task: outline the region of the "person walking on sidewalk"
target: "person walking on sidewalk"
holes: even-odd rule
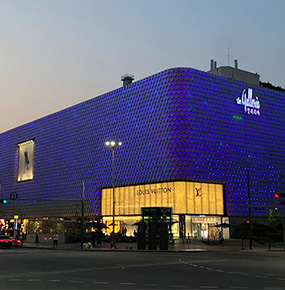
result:
[[[39,237],[38,233],[36,233],[35,240],[35,244],[38,245],[39,243]]]
[[[96,246],[96,234],[97,233],[93,232],[91,234],[91,240],[90,238],[92,247],[93,248],[97,247]]]
[[[96,231],[96,235],[97,247],[101,246],[99,247],[101,247],[102,239],[102,233],[101,229],[99,229]]]
[[[53,248],[56,248],[58,245],[59,235],[56,231],[53,236]]]
[[[221,230],[219,233],[219,239],[220,245],[222,245],[224,241],[223,234],[223,233]]]

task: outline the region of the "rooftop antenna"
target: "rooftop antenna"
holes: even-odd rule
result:
[[[230,66],[230,58],[229,47],[227,48],[228,56],[228,66]]]

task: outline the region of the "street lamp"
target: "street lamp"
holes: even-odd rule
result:
[[[283,246],[285,250],[285,207],[283,204],[282,209],[282,220],[283,236]],[[281,190],[281,194],[283,194],[283,182],[285,175],[281,174],[280,175],[281,182],[280,184]]]
[[[112,185],[113,189],[112,193],[113,201],[113,227],[112,244],[112,248],[116,248],[115,243],[115,189],[114,174],[114,153],[116,148],[122,145],[122,142],[108,141],[104,143],[106,144],[105,145],[112,149]]]
[[[250,190],[250,183],[249,174],[249,170],[247,170],[247,187],[248,203],[248,212],[249,228],[250,226],[249,233],[249,244],[250,250],[252,250],[253,238],[253,227],[252,222],[251,207]]]

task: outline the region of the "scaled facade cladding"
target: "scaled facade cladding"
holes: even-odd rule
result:
[[[181,180],[225,183],[226,214],[230,216],[248,216],[248,203],[247,176],[249,171],[249,181],[251,204],[255,207],[252,212],[253,216],[266,216],[268,208],[274,200],[273,194],[281,188],[281,174],[285,174],[285,134],[284,125],[285,95],[276,91],[251,86],[244,83],[188,68],[178,68],[167,70],[133,83],[129,86],[123,87],[1,134],[0,138],[1,150],[0,174],[2,198],[9,198],[10,192],[18,192],[19,201],[1,207],[1,217],[10,217],[17,213],[22,217],[44,217],[49,216],[64,217],[79,216],[81,208],[80,200],[82,191],[82,182],[85,181],[86,206],[86,215],[95,215],[100,213],[100,188],[112,187],[112,154],[110,149],[103,144],[107,141],[114,139],[124,144],[115,151],[115,186],[120,186]],[[30,139],[35,139],[35,151],[34,180],[17,182],[17,169],[18,165],[17,144]],[[261,106],[259,115],[245,114],[243,106],[237,105],[236,100],[247,88],[252,88],[254,96],[258,96]],[[59,198],[57,201],[40,200],[44,198]]]

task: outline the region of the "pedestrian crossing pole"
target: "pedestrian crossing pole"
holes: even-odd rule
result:
[[[84,216],[85,210],[84,206],[85,198],[85,181],[83,181],[82,184],[82,190],[81,207],[81,241],[80,245],[82,250],[83,248],[83,246],[85,234],[84,232],[85,226],[85,221],[84,223],[85,218]]]
[[[282,220],[283,236],[283,247],[285,251],[285,207],[284,203],[283,206],[281,201],[282,216]],[[281,193],[283,193],[283,180],[285,176],[285,175],[281,174],[280,175],[281,183],[280,185]]]
[[[248,212],[249,228],[250,226],[249,233],[249,246],[250,250],[252,250],[253,238],[253,227],[252,222],[251,209],[250,192],[250,186],[249,173],[249,169],[247,172],[247,185],[248,201]]]

